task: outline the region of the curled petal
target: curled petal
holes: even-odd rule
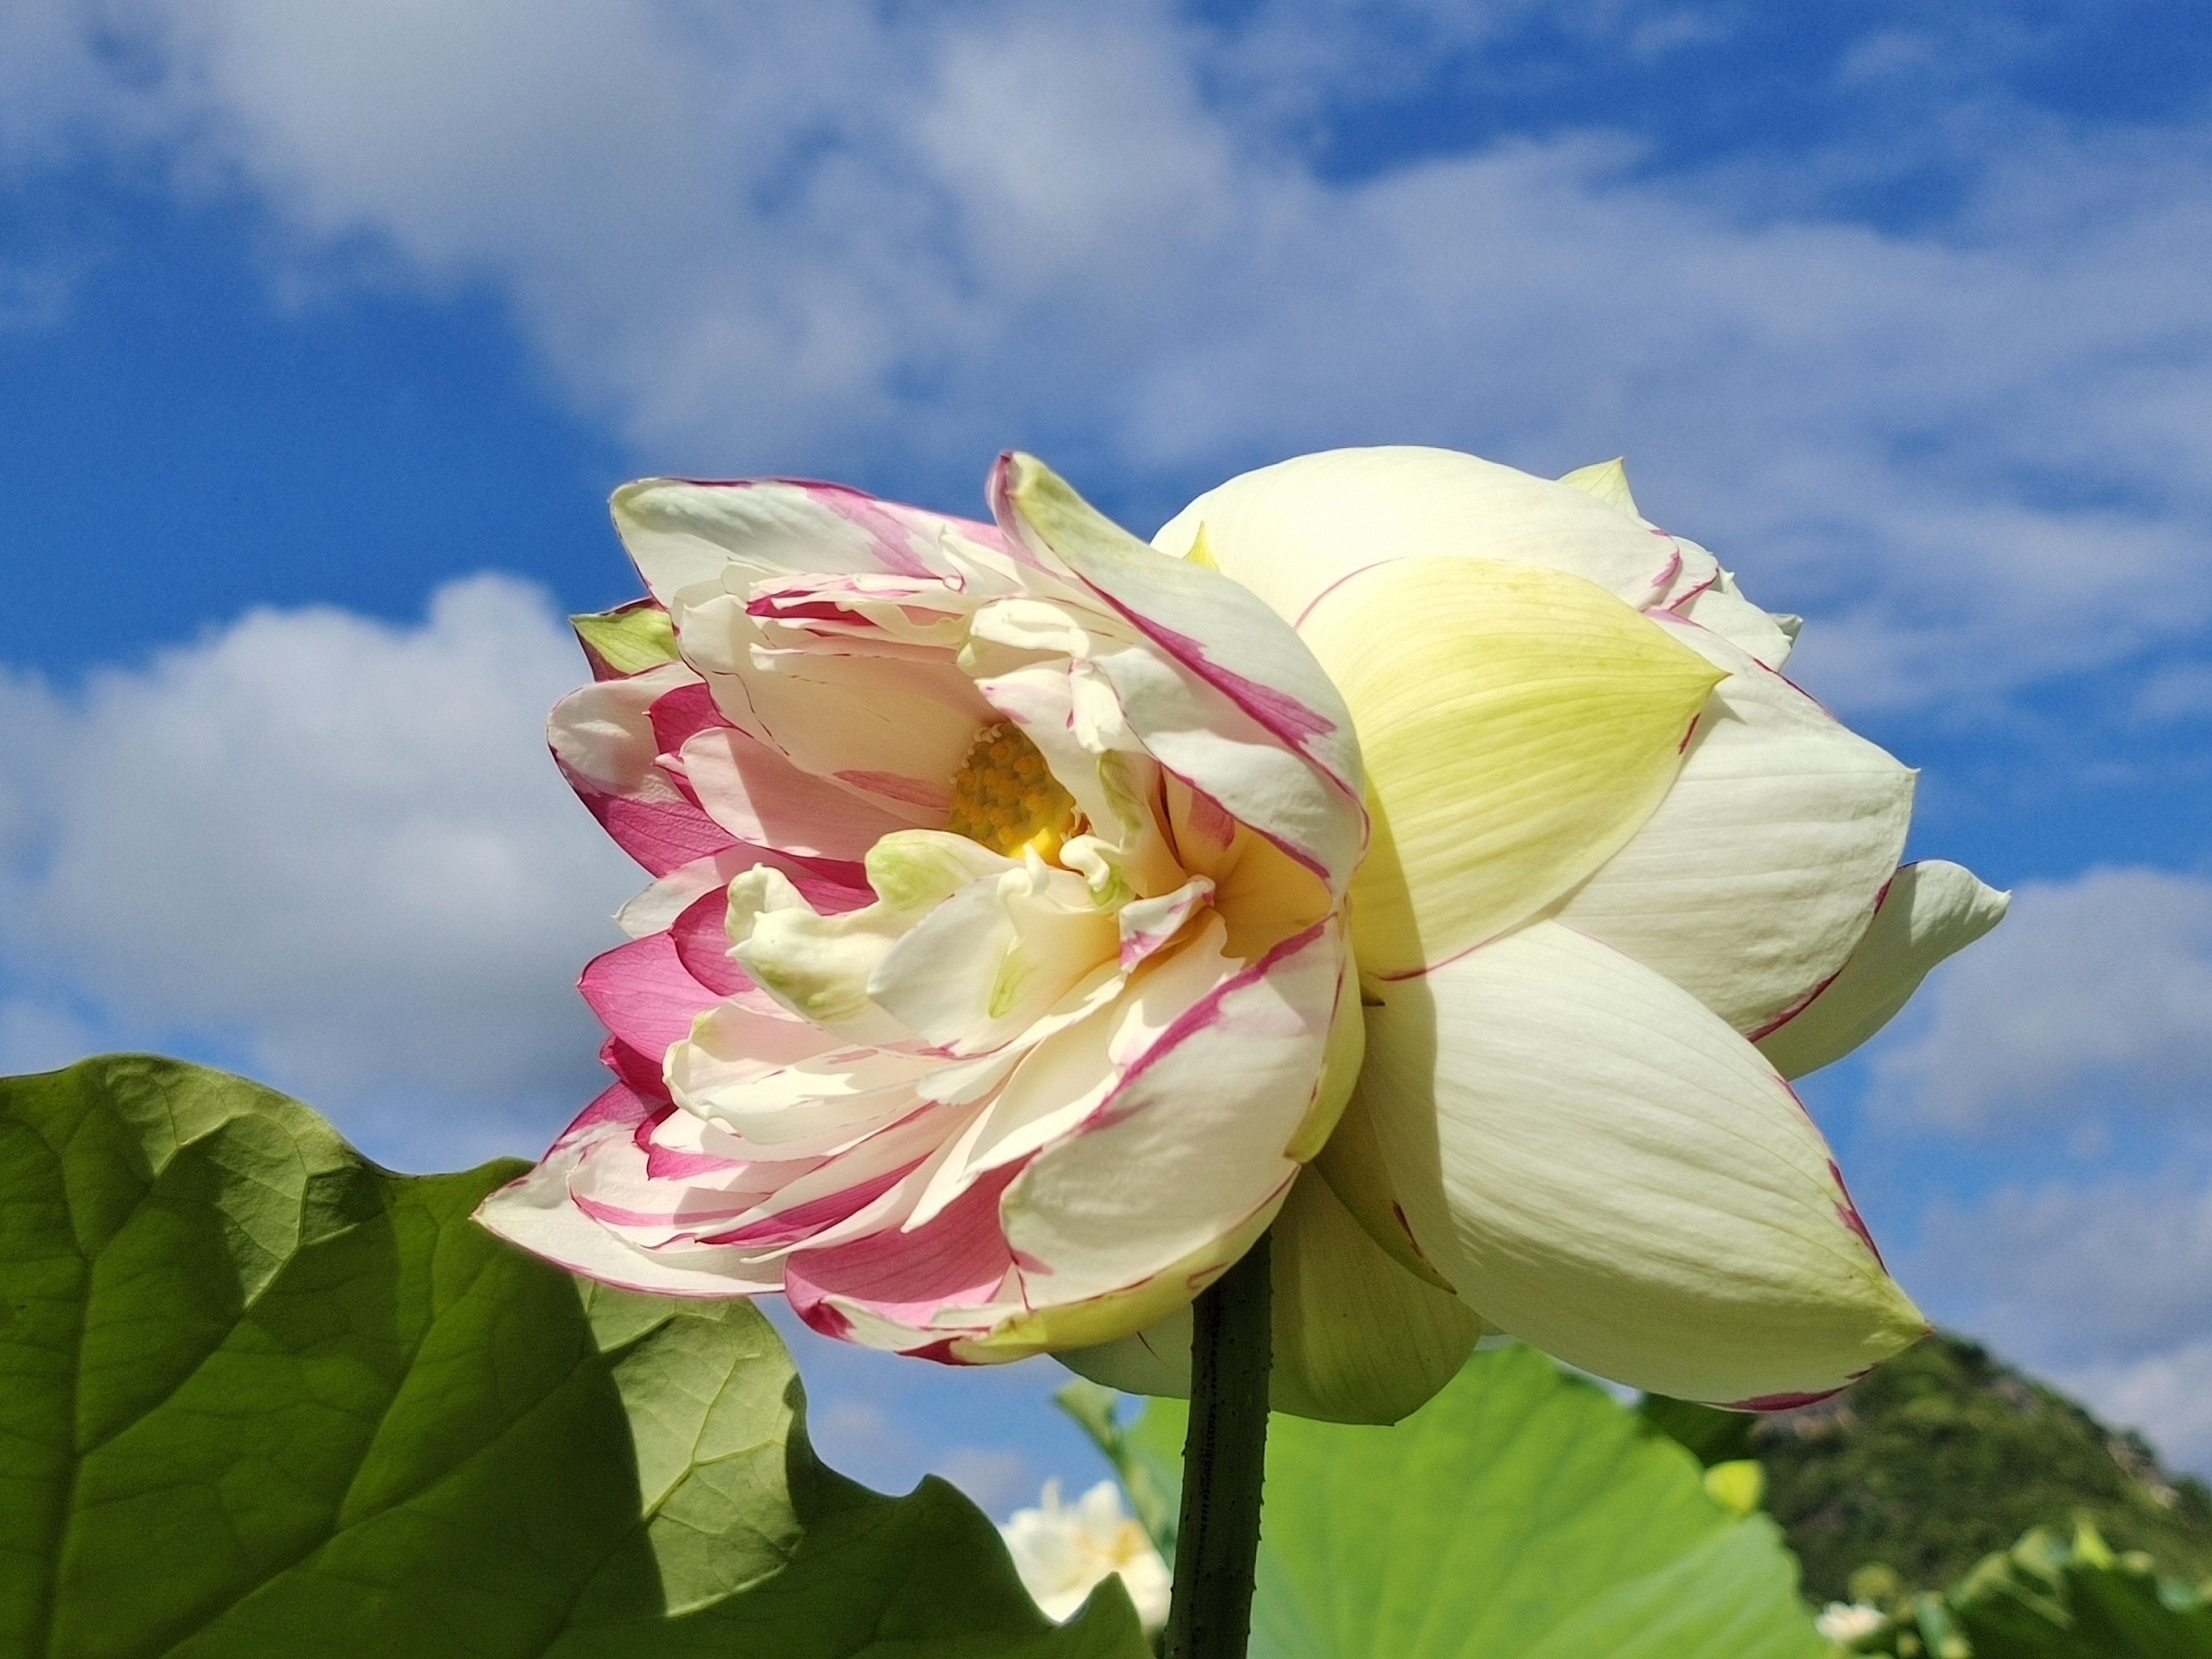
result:
[[[1839,725],[1812,700],[1731,644],[1703,629],[1662,617],[1668,631],[1728,672],[1700,719],[1679,778],[1636,835],[1555,912],[1556,919],[1613,946],[1673,980],[1746,1035],[1765,1029],[1836,973],[1874,916],[1875,898],[1893,873],[1908,829],[1916,775],[1879,748]]]
[[[579,1206],[570,1191],[570,1182],[587,1159],[603,1158],[635,1168],[636,1178],[643,1181],[646,1154],[636,1144],[638,1130],[651,1121],[654,1109],[619,1083],[599,1096],[560,1138],[540,1163],[525,1175],[485,1198],[475,1214],[483,1225],[516,1245],[599,1282],[654,1294],[709,1297],[763,1293],[781,1289],[781,1273],[751,1271],[730,1252],[704,1249],[659,1252],[638,1247]]]
[[[1972,943],[1995,927],[2008,908],[2009,895],[1988,887],[1956,864],[1932,860],[1900,867],[1882,894],[1872,922],[1842,969],[1801,1007],[1756,1039],[1762,1053],[1786,1077],[1801,1076],[1840,1058],[1871,1036],[1900,1010],[1927,974],[1947,957]]]
[[[1418,972],[1534,915],[1608,860],[1650,817],[1675,778],[1693,722],[1723,673],[1653,623],[1583,580],[1552,570],[1468,559],[1407,558],[1375,567],[1338,586],[1307,619],[1303,633],[1343,691],[1361,731],[1376,826],[1375,848],[1353,882],[1352,908],[1360,971],[1370,977]]]
[[[1000,543],[998,532],[988,526],[878,500],[844,486],[792,480],[710,482],[651,477],[626,484],[615,493],[611,504],[617,532],[654,598],[672,609],[676,596],[701,586],[720,586],[733,556],[762,574],[866,572],[933,578],[957,574],[958,566],[942,551],[948,536],[985,546]]]
[[[561,700],[548,720],[548,743],[564,775],[587,808],[623,849],[654,876],[660,876],[730,846],[732,836],[702,811],[662,763],[663,744],[653,716],[653,708],[684,689],[702,689],[696,675],[678,663],[659,667],[630,677],[596,682]]]
[[[1160,763],[1315,868],[1340,891],[1365,845],[1359,750],[1349,714],[1328,678],[1292,629],[1243,586],[1197,564],[1164,556],[1107,520],[1034,457],[1004,456],[993,479],[993,497],[1008,530],[1039,556],[1063,563],[1147,640],[1152,649],[1107,651],[1094,659],[1119,698],[1130,726]]]
[[[971,1054],[994,1050],[1017,1038],[1115,953],[1115,921],[1096,908],[1084,880],[1068,871],[1048,868],[1033,851],[1025,862],[971,883],[936,906],[880,958],[867,979],[867,996],[924,1040],[948,1054]]]
[[[1686,993],[1618,952],[1555,922],[1538,922],[1420,978],[1388,984],[1369,1014],[1369,1066],[1361,1081],[1396,1192],[1422,1248],[1486,1321],[1600,1375],[1676,1396],[1728,1404],[1833,1389],[1919,1338],[1926,1323],[1884,1270],[1815,1126],[1759,1052]]]
[[[1778,672],[1786,665],[1793,651],[1796,635],[1796,618],[1777,618],[1752,604],[1735,590],[1727,573],[1722,572],[1716,584],[1669,608],[1674,614],[1708,629],[1731,642],[1763,665]]]

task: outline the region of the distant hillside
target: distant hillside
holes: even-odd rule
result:
[[[1978,1345],[1948,1334],[1933,1337],[1832,1400],[1791,1413],[1749,1419],[1653,1399],[1645,1408],[1658,1424],[1711,1462],[1756,1455],[1767,1471],[1767,1509],[1784,1526],[1803,1565],[1806,1595],[1815,1602],[1845,1598],[1850,1573],[1867,1564],[1887,1564],[1911,1587],[1940,1588],[2037,1524],[2069,1531],[2076,1515],[2087,1515],[2114,1549],[2147,1551],[2164,1574],[2191,1582],[2212,1577],[2212,1492],[2196,1478],[2168,1474],[2140,1436],[2110,1430],[2076,1402],[1998,1360]]]

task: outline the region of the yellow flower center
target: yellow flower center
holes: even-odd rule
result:
[[[947,829],[1006,855],[1017,858],[1033,847],[1048,862],[1056,858],[1065,841],[1075,831],[1078,817],[1074,799],[1051,775],[1040,751],[1012,722],[1002,722],[981,728],[952,781],[952,805]]]

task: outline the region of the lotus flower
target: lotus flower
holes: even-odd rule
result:
[[[1783,1079],[1842,1054],[1891,1016],[1932,963],[1995,923],[2004,901],[1951,865],[1898,867],[1913,777],[1782,678],[1795,624],[1754,609],[1707,552],[1643,520],[1616,463],[1552,482],[1445,451],[1376,449],[1312,456],[1242,477],[1199,499],[1145,547],[1028,457],[1006,457],[991,482],[995,526],[950,519],[815,483],[642,482],[617,494],[614,514],[653,599],[580,625],[599,678],[555,711],[554,751],[588,806],[657,879],[621,916],[632,938],[584,974],[617,1081],[483,1217],[504,1235],[599,1279],[681,1295],[779,1292],[817,1330],[958,1364],[1050,1352],[1097,1381],[1154,1393],[1187,1391],[1189,1302],[1272,1224],[1278,1408],[1347,1420],[1393,1421],[1443,1386],[1486,1324],[1638,1387],[1751,1407],[1792,1403],[1843,1385],[1926,1328],[1884,1268],[1820,1136]]]
[[[1119,1488],[1110,1480],[1097,1482],[1072,1505],[1063,1499],[1058,1480],[1045,1482],[1039,1508],[1018,1510],[1000,1529],[1021,1581],[1043,1613],[1062,1622],[1079,1609],[1094,1589],[1110,1576],[1120,1576],[1146,1631],[1156,1631],[1166,1623],[1172,1588],[1169,1569],[1141,1526],[1123,1511]]]

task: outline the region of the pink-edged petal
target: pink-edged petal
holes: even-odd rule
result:
[[[825,914],[841,913],[873,902],[862,863],[858,861],[793,857],[746,843],[732,842],[716,853],[672,869],[627,902],[617,915],[617,924],[633,938],[670,930],[705,894],[724,894],[732,881],[752,869],[764,866],[783,874],[815,908]]]
[[[1880,749],[1838,724],[1809,697],[1718,635],[1660,611],[1653,620],[1727,673],[1700,717],[1681,769],[1664,799],[1629,842],[1553,913],[1558,920],[1620,949],[1683,987],[1741,1032],[1758,1034],[1834,975],[1864,932],[1906,838],[1916,775]]]
[[[1066,562],[1146,641],[1142,648],[1096,649],[1091,664],[1109,684],[1130,728],[1158,762],[1315,871],[1334,891],[1341,892],[1366,845],[1367,826],[1357,738],[1341,697],[1297,635],[1247,591],[1203,567],[1161,556],[1105,519],[1033,457],[1003,457],[993,481],[994,502],[1009,528],[1037,553]]]
[[[985,1173],[1027,1157],[1076,1129],[1104,1103],[1128,1066],[1138,1063],[1166,1031],[1240,969],[1223,951],[1227,929],[1210,914],[1180,948],[1146,964],[1131,978],[1105,966],[1067,995],[1058,1008],[1024,1033],[1022,1043],[999,1051],[1008,1057],[1002,1085],[954,1146],[915,1201],[915,1220],[926,1219]]]
[[[1130,972],[1182,936],[1192,921],[1211,908],[1215,894],[1215,883],[1205,876],[1197,876],[1171,891],[1152,898],[1132,901],[1122,908],[1116,919],[1119,935],[1118,963],[1123,972]]]
[[[1788,662],[1796,638],[1796,618],[1777,618],[1753,605],[1735,591],[1726,572],[1722,572],[1719,582],[1668,608],[1676,615],[1720,635],[1766,667],[1779,672]]]
[[[485,1198],[475,1215],[489,1230],[521,1248],[599,1282],[655,1294],[708,1297],[763,1293],[781,1288],[781,1274],[749,1268],[736,1255],[697,1249],[663,1252],[639,1248],[579,1208],[570,1194],[570,1182],[589,1161],[603,1160],[635,1165],[641,1173],[646,1155],[635,1143],[635,1130],[655,1109],[619,1083],[599,1097],[532,1170]]]
[[[561,699],[548,719],[548,743],[564,769],[588,787],[609,794],[650,796],[672,793],[657,762],[663,747],[654,731],[650,711],[658,701],[687,687],[703,687],[699,676],[681,663],[671,663],[634,676],[591,684]]]
[[[651,477],[623,486],[611,502],[617,527],[647,585],[664,605],[688,589],[721,582],[733,556],[754,571],[803,574],[871,572],[940,579],[957,576],[960,566],[943,551],[948,535],[988,549],[1001,543],[994,527],[879,500],[845,486],[799,480],[771,479],[715,482]]]
[[[1933,967],[1993,929],[2008,908],[2009,895],[1990,888],[1956,864],[1933,860],[1901,867],[1882,893],[1873,922],[1839,971],[1771,1030],[1755,1035],[1759,1048],[1784,1076],[1797,1077],[1840,1058],[1872,1036],[1899,1011]]]
[[[1079,1130],[1037,1153],[1001,1205],[1008,1238],[1024,1265],[1024,1290],[1033,1309],[1080,1302],[1146,1282],[1184,1258],[1200,1255],[1251,1217],[1278,1204],[1299,1166],[1285,1152],[1316,1102],[1350,957],[1341,922],[1331,917],[1228,977],[1182,1012],[1126,1069],[1116,1086]],[[1102,1330],[1096,1341],[1126,1334]]]
[[[721,851],[733,838],[696,805],[659,761],[665,747],[655,728],[653,709],[672,698],[704,697],[704,685],[682,665],[671,665],[634,676],[586,686],[557,703],[548,724],[549,742],[558,765],[586,807],[623,849],[655,877]]]
[[[930,651],[900,646],[888,654],[867,652],[850,641],[818,642],[816,648],[799,648],[787,629],[784,647],[776,649],[742,596],[716,593],[679,605],[677,619],[687,659],[707,677],[719,708],[731,723],[769,742],[804,773],[839,781],[909,824],[926,826],[939,821],[949,803],[948,783],[980,728],[994,713],[946,648]]]
[[[921,1347],[941,1335],[933,1327],[947,1313],[981,1309],[997,1298],[1015,1262],[998,1219],[1000,1194],[1018,1172],[1010,1168],[977,1183],[922,1227],[908,1231],[885,1231],[832,1247],[796,1249],[786,1261],[786,1286],[793,1310],[811,1323],[824,1322],[819,1311],[826,1304],[844,1323],[865,1317],[913,1333],[902,1347]]]
[[[1537,922],[1420,977],[1374,988],[1359,1103],[1378,1139],[1395,1192],[1423,1253],[1488,1323],[1600,1374],[1662,1393],[1721,1403],[1835,1388],[1916,1340],[1927,1327],[1875,1254],[1820,1133],[1781,1079],[1752,1046],[1684,991],[1626,956],[1555,922]]]

